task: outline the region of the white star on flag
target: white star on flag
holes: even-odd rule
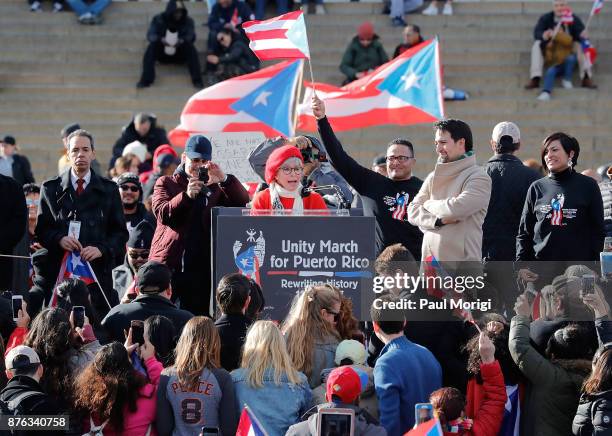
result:
[[[404,91],[406,91],[411,88],[413,87],[420,88],[420,84],[419,83],[420,77],[411,70],[408,70],[401,78],[401,79],[404,83]]]
[[[81,261],[80,255],[78,255],[73,253],[71,262],[73,271],[80,265],[83,265]]]
[[[258,106],[256,105],[261,104],[265,106],[268,104],[267,99],[271,94],[272,96],[272,92],[264,91],[262,91],[256,98],[253,104],[253,106]]]
[[[242,267],[246,267],[248,264],[248,259],[244,258],[241,260],[241,264],[244,266]]]

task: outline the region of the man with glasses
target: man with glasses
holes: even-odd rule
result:
[[[136,276],[140,267],[148,261],[152,240],[155,229],[148,221],[143,220],[130,232],[130,237],[127,243],[127,252],[123,264],[112,270],[113,287],[122,303],[126,303],[134,299],[139,294],[136,282]]]
[[[128,231],[131,235],[134,229],[141,221],[145,220],[151,224],[154,230],[156,225],[156,221],[152,214],[147,210],[142,202],[143,192],[141,182],[136,174],[127,172],[119,176],[116,182],[119,188],[125,218]]]
[[[176,295],[180,300],[181,307],[197,315],[211,315],[211,285],[210,281],[211,249],[211,209],[216,206],[237,207],[245,207],[249,199],[248,193],[237,178],[232,175],[226,175],[218,165],[212,162],[212,146],[209,140],[201,135],[194,135],[187,141],[181,162],[174,175],[160,177],[156,183],[152,199],[152,210],[158,222],[151,248],[150,259],[167,264],[172,272],[172,284]]]
[[[387,176],[386,177],[359,164],[344,151],[325,115],[325,105],[318,97],[314,97],[312,105],[313,113],[317,119],[319,134],[328,153],[332,164],[361,197],[364,211],[364,215],[376,217],[376,256],[387,246],[399,243],[406,247],[416,259],[420,259],[423,234],[419,229],[408,222],[407,210],[414,197],[418,193],[423,181],[411,174],[415,161],[413,145],[407,139],[399,138],[389,142],[386,153]]]

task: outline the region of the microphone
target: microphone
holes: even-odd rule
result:
[[[340,187],[334,184],[324,185],[312,186],[304,188],[303,193],[327,191],[330,190],[334,191],[333,196],[337,198],[338,202],[337,203],[337,209],[350,209],[351,205],[346,199]]]

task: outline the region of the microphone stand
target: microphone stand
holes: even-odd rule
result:
[[[311,187],[304,188],[304,192],[317,192],[329,190],[335,191],[333,195],[338,199],[338,204],[337,209],[347,209],[347,210],[351,208],[351,204],[347,201],[341,189],[336,185],[330,184],[332,185],[322,185]]]

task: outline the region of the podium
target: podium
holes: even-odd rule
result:
[[[316,211],[308,210],[298,215],[285,211],[256,211],[238,208],[212,208],[213,224],[212,230],[213,250],[213,284],[217,284],[224,275],[239,272],[258,282],[262,288],[267,303],[261,318],[283,320],[289,310],[293,297],[307,286],[328,283],[342,290],[345,296],[352,298],[355,316],[361,315],[361,297],[372,293],[372,286],[375,249],[375,218],[362,216],[361,210],[328,210]]]

